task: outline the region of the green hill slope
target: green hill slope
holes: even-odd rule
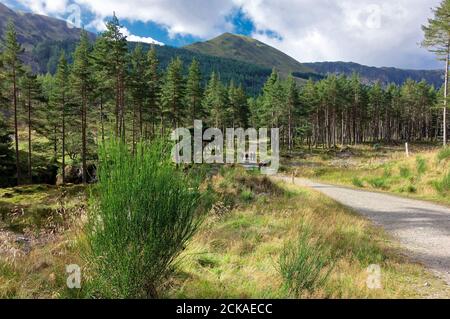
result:
[[[3,37],[5,31],[8,23],[11,20],[14,24],[16,29],[18,40],[21,43],[25,50],[23,57],[24,62],[32,66],[33,70],[37,70],[39,62],[33,57],[32,50],[39,44],[48,41],[64,41],[73,42],[78,40],[82,30],[68,25],[66,21],[41,15],[29,13],[17,12],[0,3],[0,37]],[[89,33],[90,38],[94,39],[96,35]]]
[[[272,47],[257,40],[244,36],[225,33],[220,36],[205,42],[199,42],[183,47],[186,49],[195,52],[219,57],[228,58],[255,64],[267,68],[275,68],[285,75],[293,72],[302,73],[308,73],[313,71],[286,54]]]

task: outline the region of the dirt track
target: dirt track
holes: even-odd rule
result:
[[[370,219],[377,225],[381,226],[396,239],[409,251],[412,258],[423,264],[450,285],[450,208],[422,201],[408,199],[380,193],[356,190],[349,188],[319,183],[304,179],[295,178],[296,185],[309,187],[319,191]],[[285,181],[292,182],[292,178],[280,177]]]

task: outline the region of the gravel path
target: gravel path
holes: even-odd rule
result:
[[[309,187],[315,189],[360,213],[382,227],[402,244],[410,252],[412,257],[423,264],[450,285],[450,208],[426,202],[398,197],[385,194],[350,189],[345,187],[323,184],[300,178],[295,178],[296,185]],[[285,181],[292,182],[292,178],[281,177]]]

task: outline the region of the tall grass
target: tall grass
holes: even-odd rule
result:
[[[423,175],[426,171],[427,170],[427,166],[426,159],[420,156],[417,156],[416,159],[416,166],[417,172],[419,175]]]
[[[370,185],[375,188],[384,189],[388,189],[389,187],[389,185],[388,181],[386,177],[382,176],[383,177],[374,177],[367,180]]]
[[[305,291],[312,292],[323,285],[327,279],[332,269],[331,262],[331,258],[329,253],[324,247],[317,243],[311,241],[312,233],[309,229],[303,226],[297,242],[286,244],[281,253],[279,261],[279,270],[284,280],[285,287],[296,297]]]
[[[438,162],[440,162],[447,159],[450,159],[450,146],[449,146],[442,149],[438,152],[437,157]]]
[[[355,177],[352,178],[352,184],[357,187],[361,187],[360,188],[364,187],[364,182],[359,178],[355,176]]]
[[[87,228],[87,239],[89,246],[88,261],[93,267],[93,284],[96,288],[93,294],[108,298],[136,298],[157,297],[158,288],[174,261],[198,228],[202,211],[201,198],[199,187],[200,181],[184,174],[171,163],[169,153],[162,143],[138,143],[135,155],[131,154],[123,142],[112,140],[99,147],[98,183],[92,193]]]
[[[411,172],[410,168],[405,166],[402,166],[399,168],[400,176],[403,178],[407,179],[411,177]]]
[[[442,180],[435,181],[433,184],[436,190],[441,193],[445,193],[450,192],[450,172],[448,172],[442,179]]]

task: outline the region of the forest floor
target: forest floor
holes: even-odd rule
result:
[[[450,297],[449,287],[418,263],[408,258],[403,249],[382,230],[360,215],[314,190],[281,182],[273,182],[255,173],[224,167],[211,179],[217,201],[201,227],[177,261],[160,288],[161,297],[172,298],[413,298]],[[82,277],[82,289],[68,289],[66,285],[66,265],[80,264],[82,271],[87,267],[80,253],[86,209],[86,189],[80,185],[61,188],[42,185],[0,189],[0,209],[2,218],[0,224],[0,298],[91,298],[83,287],[89,285],[89,278]],[[367,269],[374,264],[381,268],[380,287],[373,289],[367,285],[371,272]],[[319,270],[314,277],[310,272],[314,267]]]

